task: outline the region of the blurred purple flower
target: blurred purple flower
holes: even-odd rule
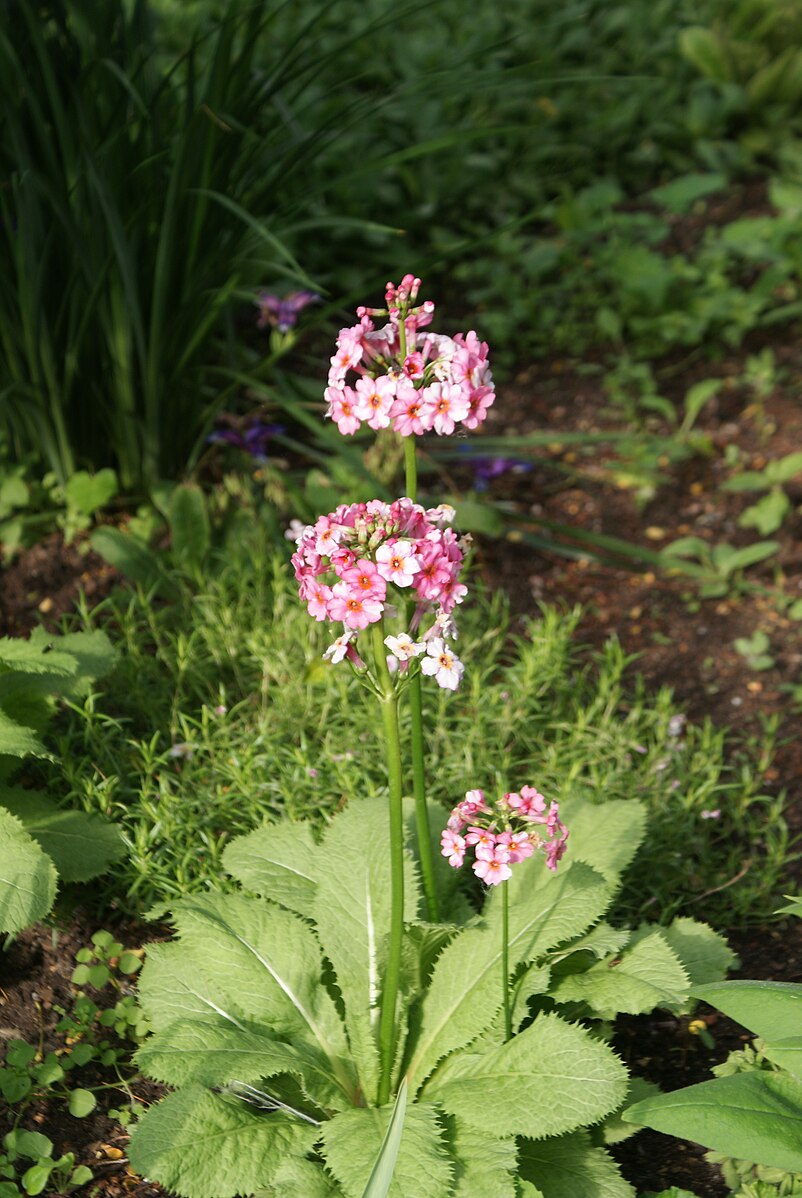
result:
[[[287,333],[297,324],[298,316],[303,309],[312,303],[319,302],[321,297],[317,293],[307,290],[295,291],[281,297],[264,290],[258,293],[255,303],[260,313],[256,326],[263,329],[269,325],[277,329],[281,333]]]
[[[508,472],[527,473],[532,470],[532,463],[523,460],[500,457],[479,457],[471,459],[471,466],[474,474],[475,486],[476,491],[483,491],[487,489],[490,482]]]
[[[228,444],[257,459],[263,460],[267,458],[267,448],[272,437],[284,431],[284,426],[277,424],[268,424],[257,418],[239,428],[231,427],[218,428],[208,436],[207,441],[211,443],[221,443]]]

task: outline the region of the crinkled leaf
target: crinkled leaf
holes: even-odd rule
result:
[[[436,1108],[430,1104],[418,1103],[407,1106],[403,1130],[388,1198],[441,1198],[450,1192],[452,1165],[444,1145]],[[346,1198],[361,1198],[383,1139],[393,1108],[388,1105],[381,1108],[355,1108],[337,1115],[321,1127],[323,1149],[328,1167],[341,1187]]]
[[[722,1154],[793,1172],[802,1172],[802,1082],[786,1074],[755,1071],[723,1077],[636,1103],[623,1113],[625,1119],[671,1135],[692,1140]]]
[[[228,1198],[251,1193],[259,1186],[270,1182],[279,1167],[292,1157],[304,1157],[318,1136],[315,1128],[280,1112],[265,1114],[232,1097],[219,1096],[199,1087],[190,1087],[172,1094],[150,1108],[134,1128],[129,1147],[129,1157],[135,1170],[185,1198]]]
[[[25,640],[21,638],[5,637],[0,638],[0,666],[23,673],[38,674],[49,674],[67,677],[74,675],[78,665],[76,658],[69,653],[53,647],[61,638],[51,637],[44,640],[41,636]]]
[[[542,1014],[527,1028],[496,1049],[479,1055],[465,1055],[465,1066],[455,1077],[461,1054],[452,1058],[449,1080],[441,1085],[437,1072],[427,1084],[426,1093],[450,1113],[499,1136],[518,1134],[538,1139],[561,1134],[597,1122],[621,1104],[628,1088],[626,1070],[612,1051],[580,1026],[570,1024],[553,1014]]]
[[[736,961],[736,957],[723,936],[716,932],[708,925],[686,917],[678,917],[667,927],[662,929],[662,934],[679,959],[692,985],[716,982],[723,978]]]
[[[71,678],[57,688],[59,693],[73,697],[85,693],[91,681],[104,676],[113,668],[117,659],[117,653],[110,639],[104,631],[96,630],[66,633],[55,638],[49,635],[45,629],[37,628],[31,635],[31,643],[37,647],[41,646],[43,650],[49,645],[55,644],[57,650],[68,654],[76,661],[76,668]],[[51,657],[53,653],[47,653],[47,661]]]
[[[316,865],[317,891],[313,907],[314,920],[325,955],[330,959],[345,1006],[349,1043],[367,1101],[375,1101],[379,1074],[378,1025],[381,988],[387,962],[388,932],[391,922],[391,866],[389,850],[389,808],[383,799],[352,800],[327,829]],[[404,871],[405,883],[404,912],[406,923],[417,917],[419,898],[413,862],[407,856]],[[347,881],[343,874],[343,863],[347,861]]]
[[[277,824],[261,827],[246,835],[238,837],[224,850],[223,863],[226,869],[248,889],[270,898],[281,905],[305,917],[311,917],[316,884],[315,880],[319,847],[315,842],[310,823],[284,821]]]
[[[496,1136],[452,1116],[448,1120],[455,1168],[453,1198],[476,1198],[481,1195],[485,1198],[516,1198],[517,1147],[514,1138]]]
[[[257,1189],[252,1198],[343,1198],[342,1192],[325,1172],[322,1166],[312,1161],[291,1158],[282,1163],[268,1186]]]
[[[283,1073],[296,1075],[304,1089],[319,1105],[327,1106],[332,1100],[337,1109],[346,1099],[321,1068],[319,1058],[301,1043],[295,1045],[283,1042],[270,1035],[269,1029],[233,1023],[230,1018],[213,1014],[177,1021],[149,1038],[136,1054],[137,1064],[147,1075],[172,1086],[200,1084],[212,1087],[235,1081],[251,1083]]]
[[[603,921],[583,935],[573,940],[567,945],[549,954],[549,960],[553,963],[559,962],[576,953],[589,952],[598,960],[616,954],[626,945],[630,938],[630,932],[625,929],[617,929]]]
[[[703,985],[694,985],[691,996],[702,999],[710,1005],[716,1007],[760,1037],[767,1040],[785,1039],[797,1035],[802,1027],[802,984],[748,980],[734,980]]]
[[[52,754],[44,746],[32,729],[19,724],[0,708],[0,756],[5,755],[15,757],[33,756],[43,758],[52,758]]]
[[[644,806],[636,800],[620,800],[596,803],[575,795],[560,797],[560,817],[570,830],[565,862],[582,861],[593,867],[613,885],[617,884],[622,873],[633,858],[645,834],[646,814]]]
[[[544,1198],[633,1198],[636,1192],[621,1176],[617,1166],[604,1148],[593,1146],[587,1132],[580,1131],[569,1135],[543,1141],[524,1140],[520,1142],[519,1157],[520,1176],[538,1186]]]
[[[0,805],[16,815],[45,852],[51,857],[62,880],[66,882],[78,882],[85,881],[100,874],[125,853],[125,844],[117,828],[106,820],[88,813],[61,809],[40,792],[16,787],[7,789],[0,788]]]
[[[0,807],[0,932],[15,934],[43,917],[50,911],[56,895],[57,875],[52,861],[42,850],[15,816]]]
[[[596,1012],[613,1015],[617,1013],[640,1014],[661,1005],[681,1003],[688,995],[688,977],[660,931],[656,930],[619,956],[597,962],[584,972],[566,975],[551,989],[557,1002],[582,1002]]]
[[[158,1031],[176,1020],[216,1012],[233,1025],[264,1024],[274,1036],[307,1045],[333,1086],[352,1094],[355,1084],[344,1028],[328,991],[321,983],[322,957],[313,932],[301,918],[271,903],[238,895],[209,895],[197,900],[188,899],[177,905],[175,914],[180,943],[152,947],[143,969],[140,990],[143,1005]]]
[[[415,1042],[408,1074],[412,1088],[420,1084],[444,1055],[471,1042],[491,1023],[501,1003],[498,980],[500,968],[500,903],[493,914],[491,903],[491,925],[465,929],[443,950],[435,965],[429,989],[423,1000],[421,1024]],[[603,913],[612,896],[602,877],[580,862],[554,875],[548,874],[541,861],[532,859],[521,865],[508,884],[510,888],[510,968],[537,958],[567,938],[579,934]]]

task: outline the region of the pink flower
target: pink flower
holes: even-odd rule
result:
[[[469,414],[469,401],[460,387],[452,383],[436,382],[424,389],[425,398],[426,424],[441,436],[453,433],[456,422],[462,421]]]
[[[528,786],[523,786],[520,794],[511,793],[505,796],[510,807],[520,815],[531,819],[536,822],[545,822],[545,819],[538,818],[546,809],[546,800],[535,788]]]
[[[561,838],[550,842],[546,847],[546,860],[547,868],[554,872],[556,871],[558,863],[562,858],[566,850],[566,844],[568,833],[566,829]]]
[[[325,584],[311,583],[307,597],[307,608],[310,615],[317,621],[322,621],[329,618],[329,605],[332,595],[332,589]]]
[[[362,629],[381,619],[383,609],[380,601],[370,596],[363,596],[350,590],[346,582],[338,582],[332,589],[332,595],[328,607],[328,616],[333,620],[342,621],[351,629]]]
[[[534,853],[534,846],[531,841],[528,834],[524,831],[514,833],[505,831],[499,835],[497,843],[505,845],[508,851],[510,863],[516,863],[526,859]]]
[[[364,376],[356,381],[355,388],[354,414],[361,420],[365,420],[373,430],[387,428],[390,422],[390,410],[395,398],[396,388],[395,380],[387,375],[374,378]]]
[[[430,427],[425,421],[425,415],[426,409],[422,393],[416,390],[411,384],[401,383],[398,388],[396,398],[390,410],[394,430],[403,436],[420,435]]]
[[[441,852],[443,856],[448,858],[448,862],[452,867],[457,868],[461,867],[464,861],[465,847],[465,840],[457,833],[447,828],[443,833],[441,839]]]
[[[411,542],[399,539],[380,545],[376,551],[376,559],[378,571],[382,577],[400,587],[410,586],[414,581],[414,575],[420,571],[421,567]]]
[[[465,840],[466,845],[475,846],[475,852],[478,857],[486,858],[494,854],[496,847],[496,835],[490,830],[474,825],[469,827]]]
[[[509,879],[512,875],[512,871],[509,866],[507,855],[498,849],[491,858],[476,858],[472,867],[476,875],[488,885],[495,885]]]
[[[439,686],[445,689],[456,690],[459,685],[464,669],[463,665],[458,658],[447,649],[443,641],[438,638],[434,638],[426,644],[427,656],[421,660],[421,671],[428,676],[434,676]]]
[[[346,435],[352,435],[360,428],[360,422],[355,413],[354,405],[356,396],[354,391],[349,387],[338,388],[331,386],[326,389],[324,396],[330,405],[326,413],[335,421],[341,434]]]
[[[366,558],[360,558],[352,565],[341,572],[340,577],[348,585],[352,592],[356,592],[364,597],[370,597],[383,601],[386,596],[386,583],[375,564]]]

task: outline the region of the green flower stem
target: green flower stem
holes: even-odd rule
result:
[[[417,674],[409,682],[409,697],[411,721],[411,740],[413,771],[413,786],[415,805],[417,835],[423,885],[429,922],[438,922],[440,917],[439,906],[432,851],[426,792],[424,758],[425,745],[423,731],[421,675]],[[406,473],[406,495],[414,501],[417,493],[417,470],[415,440],[413,436],[403,437]]]
[[[383,1106],[389,1101],[396,1048],[396,1017],[400,976],[404,913],[402,774],[397,698],[387,663],[384,641],[384,621],[379,621],[371,626],[376,675],[382,692],[381,707],[387,759],[390,812],[391,906],[391,922],[388,958],[381,1001],[379,1033],[381,1071],[378,1094],[378,1105]]]
[[[502,946],[501,950],[502,984],[504,1019],[504,1038],[506,1042],[512,1039],[512,1025],[509,980],[509,912],[508,886],[505,881],[502,885]]]
[[[426,795],[422,706],[422,691],[420,674],[415,674],[410,680],[408,689],[411,719],[411,740],[413,775],[413,788],[415,805],[417,836],[423,886],[429,922],[438,922],[440,918],[439,905],[435,875]]]
[[[417,470],[415,437],[411,435],[402,438],[404,448],[405,460],[406,495],[414,501],[416,500],[417,490]]]

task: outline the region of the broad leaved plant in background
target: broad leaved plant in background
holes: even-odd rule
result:
[[[54,799],[40,791],[12,783],[21,759],[54,757],[41,738],[53,714],[55,697],[75,698],[86,692],[92,680],[108,672],[114,661],[114,652],[106,634],[99,631],[54,636],[39,628],[26,640],[7,637],[0,639],[0,933],[14,934],[47,915],[53,905],[59,880],[80,883],[105,871],[124,851],[123,839],[114,826],[98,816],[60,807]]]
[[[429,677],[444,690],[455,690],[466,667],[452,651],[454,608],[468,593],[459,579],[464,547],[449,526],[453,512],[416,504],[412,407],[442,401],[444,380],[433,382],[425,364],[444,355],[410,346],[433,306],[414,306],[420,281],[409,276],[387,291],[390,330],[366,359],[362,342],[339,348],[334,373],[372,363],[359,377],[381,405],[395,387],[399,434],[406,439],[407,495],[397,501],[344,505],[301,530],[292,564],[311,617],[342,626],[325,657],[348,663],[380,709],[388,794],[353,795],[318,841],[307,823],[288,823],[256,830],[229,845],[223,862],[242,890],[180,901],[175,907],[176,942],[151,946],[141,980],[141,1000],[155,1032],[137,1055],[142,1070],[175,1089],[137,1124],[129,1149],[134,1168],[187,1198],[230,1198],[242,1192],[286,1198],[362,1198],[402,1087],[408,1096],[389,1195],[393,1198],[562,1197],[570,1190],[591,1198],[629,1198],[633,1193],[606,1152],[600,1123],[622,1107],[630,1088],[625,1068],[608,1045],[607,1024],[618,1013],[683,1007],[691,984],[720,979],[733,957],[720,937],[702,924],[681,918],[667,928],[618,929],[602,921],[644,831],[644,812],[636,801],[596,803],[578,791],[547,799],[528,782],[492,801],[472,786],[450,814],[436,854],[423,778],[425,751],[420,682]],[[400,701],[410,701],[414,804],[405,802],[404,757],[398,718]],[[488,386],[487,349],[473,338],[466,378],[474,392]],[[471,848],[475,877],[485,884],[482,901],[470,903],[455,872]],[[343,405],[361,405],[344,382],[328,403],[347,436],[352,429]],[[455,381],[447,397],[455,415],[465,409]]]

